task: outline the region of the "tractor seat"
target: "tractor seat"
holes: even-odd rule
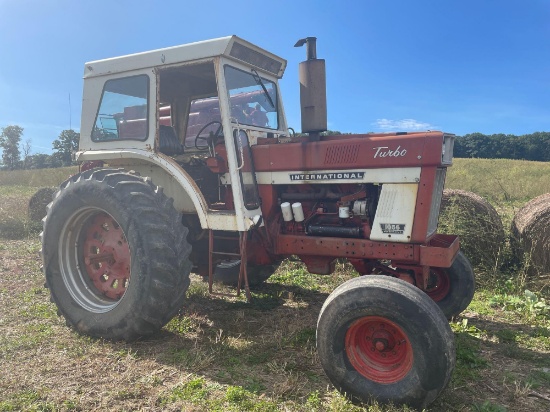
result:
[[[170,126],[163,125],[159,125],[159,144],[158,151],[166,155],[171,156],[175,156],[180,155],[184,153],[184,147],[179,140],[176,135],[174,128]]]

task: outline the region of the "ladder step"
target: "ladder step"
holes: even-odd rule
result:
[[[236,297],[240,296],[241,288],[241,281],[244,281],[244,286],[248,303],[251,299],[247,271],[246,245],[247,237],[247,232],[240,232],[238,238],[231,236],[215,236],[213,230],[209,230],[209,237],[209,293],[213,295],[232,296]],[[213,291],[213,273],[214,269],[213,264],[213,255],[220,255],[236,257],[240,258],[239,266],[240,266],[236,295],[217,293]],[[214,250],[214,239],[238,240],[239,253],[223,252]]]
[[[213,239],[216,240],[233,240],[238,241],[241,240],[237,237],[231,236],[213,235]]]
[[[212,251],[212,254],[220,255],[224,255],[231,256],[241,257],[241,254],[239,253],[221,252],[216,251]]]

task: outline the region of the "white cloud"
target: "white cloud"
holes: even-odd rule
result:
[[[384,119],[377,119],[372,125],[376,126],[378,129],[383,130],[415,131],[420,130],[433,130],[438,128],[430,123],[422,122],[418,121],[414,119],[408,119],[394,120],[388,119],[382,118]]]

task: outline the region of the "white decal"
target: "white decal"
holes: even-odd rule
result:
[[[383,233],[388,234],[403,234],[405,229],[406,224],[397,224],[381,223],[380,225]]]
[[[373,150],[377,150],[376,151],[374,155],[374,158],[393,157],[402,157],[406,155],[407,151],[406,149],[401,149],[400,145],[394,150],[390,150],[389,147],[385,146],[383,147],[374,147]]]
[[[324,173],[296,174],[290,174],[290,180],[326,180],[349,179],[363,179],[366,172],[354,171],[349,172]]]

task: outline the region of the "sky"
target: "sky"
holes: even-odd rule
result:
[[[317,56],[327,61],[328,129],[354,133],[426,130],[441,130],[459,135],[476,132],[487,134],[501,133],[518,135],[550,130],[550,0],[398,0],[328,1],[322,0],[232,1],[66,0],[0,0],[0,127],[18,125],[24,128],[23,141],[31,139],[32,153],[52,153],[51,143],[65,128],[79,130],[83,83],[82,78],[85,62],[235,34],[288,60],[288,66],[281,83],[282,97],[289,126],[300,131],[298,64],[305,59],[305,48],[294,48],[295,41],[308,36],[317,37]]]

